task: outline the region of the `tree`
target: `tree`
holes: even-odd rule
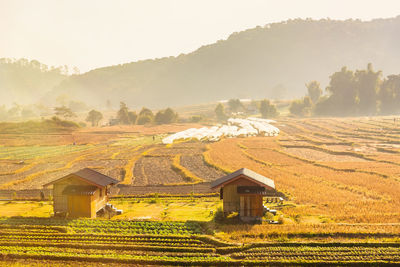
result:
[[[377,103],[379,87],[382,82],[381,77],[381,71],[374,72],[371,63],[369,63],[366,70],[357,70],[355,74],[355,84],[359,101],[358,105],[360,114],[371,115],[375,115],[377,111]]]
[[[243,104],[241,103],[239,99],[231,99],[228,101],[228,105],[231,112],[234,113],[238,112],[242,107],[243,109]]]
[[[309,96],[307,96],[300,100],[296,100],[292,102],[289,109],[291,114],[299,116],[307,116],[311,115],[312,103],[312,102]]]
[[[177,121],[178,119],[178,115],[175,111],[170,108],[167,108],[164,112],[164,121],[167,123],[172,123]]]
[[[330,82],[326,90],[330,94],[327,107],[333,108],[335,110],[329,110],[323,111],[332,115],[354,115],[357,109],[356,106],[358,104],[359,100],[357,96],[357,92],[355,84],[354,72],[349,70],[348,71],[346,67],[342,67],[341,71],[334,73],[330,78]]]
[[[205,119],[203,117],[202,115],[193,115],[192,117],[191,115],[190,122],[195,123],[197,123]]]
[[[154,115],[152,111],[150,109],[143,107],[139,114],[137,122],[138,124],[142,125],[153,122],[154,120]]]
[[[138,116],[136,113],[137,112],[131,111],[129,111],[128,114],[130,124],[135,124],[137,120]]]
[[[300,100],[294,100],[291,104],[289,108],[290,113],[294,115],[300,116],[302,115],[303,107],[303,102]]]
[[[103,118],[103,116],[101,112],[95,110],[91,110],[86,118],[87,123],[88,122],[91,122],[92,126],[98,126],[98,124]]]
[[[120,124],[126,124],[124,125],[130,124],[129,115],[128,107],[127,106],[124,102],[120,102],[120,108],[118,112],[117,113],[117,118]]]
[[[271,104],[269,100],[265,99],[261,101],[259,110],[263,118],[270,118],[278,116],[279,113],[277,111],[275,105]]]
[[[55,110],[55,115],[58,116],[64,117],[66,119],[71,119],[72,117],[76,117],[76,114],[69,108],[63,105],[64,106],[56,107]]]
[[[161,110],[156,113],[154,121],[158,124],[163,124],[164,122],[164,111]]]
[[[380,104],[379,106],[379,110],[381,114],[389,114],[398,113],[400,110],[400,74],[398,75],[390,75],[382,82],[379,93],[379,100]]]
[[[320,83],[316,81],[312,81],[307,84],[306,85],[306,86],[308,90],[308,95],[311,99],[312,103],[316,104],[320,98],[322,94],[322,90],[320,87]]]
[[[166,124],[176,122],[178,118],[178,114],[171,109],[172,108],[167,108],[166,110],[162,110],[158,111],[154,119],[157,124]]]
[[[216,106],[215,110],[216,116],[218,121],[222,121],[226,120],[227,117],[225,113],[223,104],[221,103],[220,103]]]
[[[150,123],[153,121],[151,117],[148,115],[142,115],[138,117],[137,124],[142,125]]]

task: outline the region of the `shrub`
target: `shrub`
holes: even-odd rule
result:
[[[202,121],[203,119],[204,118],[200,115],[195,115],[190,118],[190,122],[196,123]]]
[[[301,100],[296,100],[292,102],[289,109],[291,114],[299,116],[307,116],[311,115],[312,103],[310,97],[306,96]]]
[[[261,101],[259,110],[263,118],[271,118],[275,117],[279,115],[278,111],[276,110],[276,106],[272,104],[269,100],[265,99]]]
[[[166,124],[176,122],[178,118],[178,114],[171,109],[172,108],[167,108],[167,109],[159,111],[157,113],[154,120],[158,124]]]
[[[217,223],[223,223],[225,219],[224,213],[222,208],[218,208],[218,209],[215,213],[213,218],[213,222],[214,221]]]
[[[147,115],[140,115],[137,121],[137,124],[142,125],[146,124],[151,123],[153,119],[152,118],[151,116]]]

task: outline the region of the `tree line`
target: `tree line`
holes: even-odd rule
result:
[[[113,124],[128,125],[138,124],[141,125],[152,123],[159,124],[166,124],[176,122],[178,119],[178,114],[170,108],[160,110],[154,115],[150,109],[144,107],[138,114],[134,111],[130,111],[125,103],[121,101],[120,108],[117,112],[116,117],[117,118],[113,120]],[[69,121],[73,119],[78,117],[74,110],[64,105],[54,107],[54,115],[53,120],[61,120],[58,118],[63,118],[64,120]],[[101,120],[104,118],[102,113],[97,110],[93,109],[88,112],[85,120],[93,126],[98,126]],[[7,110],[4,106],[0,106],[0,120],[8,118],[5,115],[13,114],[20,110],[22,114],[26,111],[19,106],[15,104],[14,107]],[[80,126],[85,126],[85,123],[80,122]],[[36,116],[35,113],[31,116]]]
[[[227,109],[222,103],[218,103],[214,110],[216,117],[218,121],[225,121],[228,117],[232,116],[243,115],[252,115],[256,113],[260,113],[262,118],[273,118],[279,116],[279,112],[277,110],[276,106],[269,101],[271,100],[266,99],[259,101],[251,101],[247,106],[242,103],[239,99],[230,99],[227,103]]]
[[[329,85],[325,88],[325,95],[316,80],[306,84],[308,92],[306,96],[291,103],[290,110],[291,114],[301,116],[319,115],[322,116],[357,116],[390,115],[400,112],[400,75],[390,75],[384,78],[382,76],[382,71],[374,71],[372,64],[368,64],[366,69],[353,71],[345,67],[331,75]]]
[[[160,110],[155,114],[149,109],[144,106],[138,114],[134,111],[130,111],[128,107],[125,102],[120,102],[120,109],[117,111],[116,118],[111,120],[109,124],[128,125],[134,125],[136,124],[141,125],[153,123],[158,124],[164,124],[173,123],[178,120],[178,115],[175,111],[170,108]],[[104,118],[101,112],[95,110],[91,110],[88,114],[86,121],[91,122],[93,126],[98,126],[98,123]]]
[[[160,110],[155,114],[149,109],[144,106],[138,114],[134,111],[130,111],[127,106],[124,102],[120,102],[120,108],[117,113],[116,120],[117,124],[129,125],[136,124],[142,125],[151,123],[160,124],[164,124],[173,123],[178,120],[178,115],[173,109],[169,108],[162,110]]]

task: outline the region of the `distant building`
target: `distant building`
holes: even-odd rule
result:
[[[46,187],[53,185],[53,203],[54,215],[63,214],[73,218],[84,217],[95,218],[98,211],[106,208],[108,197],[110,187],[118,183],[119,181],[88,168],[86,168],[58,179],[44,185]]]
[[[110,118],[109,121],[109,126],[119,125],[117,124],[119,124],[119,120],[116,118]]]
[[[223,209],[225,216],[233,212],[238,212],[240,217],[244,221],[250,221],[261,220],[264,211],[263,200],[263,196],[272,196],[276,194],[274,181],[257,173],[248,169],[243,168],[211,182],[211,188],[214,189],[220,188],[220,195],[223,200]]]

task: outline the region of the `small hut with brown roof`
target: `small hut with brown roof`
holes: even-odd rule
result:
[[[88,168],[70,174],[44,185],[44,188],[53,184],[53,204],[54,214],[64,214],[71,218],[84,217],[95,218],[97,212],[106,207],[110,187],[118,183],[119,181]]]
[[[238,212],[241,219],[245,221],[260,220],[263,215],[264,210],[263,203],[263,196],[270,196],[276,194],[274,181],[255,172],[245,168],[243,168],[211,182],[211,188],[214,189],[220,188],[220,195],[223,200],[223,209],[225,216],[233,212]]]

